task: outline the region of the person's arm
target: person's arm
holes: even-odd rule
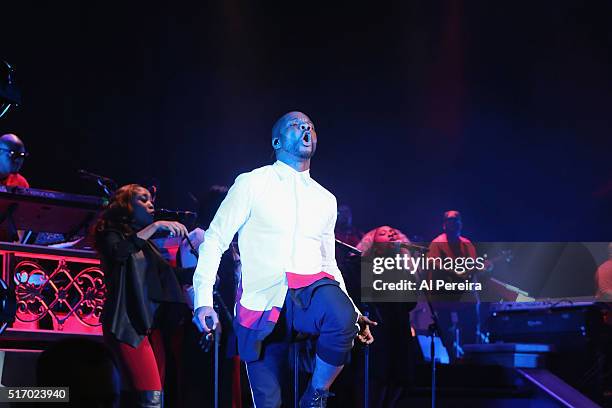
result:
[[[108,259],[118,262],[123,262],[127,260],[129,256],[142,250],[146,244],[146,240],[141,238],[135,233],[127,234],[125,237],[117,231],[111,230],[106,230],[102,235],[97,245],[102,255]]]
[[[429,250],[427,253],[427,257],[430,258],[434,258],[441,257],[442,253],[441,252],[441,243],[436,241],[432,241],[429,246]]]
[[[494,263],[490,261],[489,262],[485,261],[485,267],[481,271],[475,267],[466,270],[465,274],[458,274],[455,272],[459,277],[467,276],[468,278],[472,278],[476,274],[480,272],[486,272],[489,268],[491,271],[494,267]],[[477,253],[476,248],[472,242],[468,241],[467,243],[467,257],[475,260],[477,257]]]
[[[183,237],[187,236],[188,232],[185,226],[179,222],[173,221],[157,221],[151,224],[150,224],[142,229],[136,234],[138,238],[143,240],[147,240],[154,235],[157,231],[165,231],[170,233],[177,237]]]
[[[426,253],[426,257],[425,261],[428,259],[439,258],[442,256],[441,249],[441,243],[434,240],[430,244],[428,252]],[[424,279],[433,280],[435,273],[437,277],[437,272],[435,267],[430,268],[423,268],[424,272],[422,276]]]
[[[250,177],[249,173],[238,176],[220,206],[204,236],[204,241],[199,247],[199,257],[193,280],[195,294],[194,301],[194,307],[196,314],[194,322],[200,330],[209,331],[204,319],[210,316],[213,320],[215,326],[219,323],[213,309],[213,288],[222,254],[226,251],[236,233],[249,217],[251,205]]]
[[[604,263],[598,267],[595,277],[596,285],[597,288],[596,295],[597,300],[605,302],[612,302],[612,268],[608,267],[608,263]]]
[[[158,231],[169,231],[179,236],[184,236],[186,232],[185,226],[177,222],[165,221],[158,221],[149,225],[136,233],[131,233],[124,235],[115,230],[108,230],[103,233],[97,245],[103,255],[109,259],[120,262],[127,260],[129,256],[142,250],[145,247],[147,238],[148,239]]]

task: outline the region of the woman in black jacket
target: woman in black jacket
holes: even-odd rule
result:
[[[171,236],[186,237],[188,232],[185,226],[177,222],[165,221],[153,221],[154,208],[150,192],[140,185],[131,184],[118,188],[96,226],[96,247],[99,253],[107,287],[107,296],[102,317],[102,322],[105,341],[118,355],[124,375],[137,394],[138,406],[154,407],[162,405],[166,360],[165,344],[168,340],[168,334],[178,326],[187,309],[184,298],[181,284],[191,284],[195,264],[182,268],[174,268],[164,259],[150,238],[158,232],[167,232]],[[194,245],[200,245],[201,230],[193,231]]]

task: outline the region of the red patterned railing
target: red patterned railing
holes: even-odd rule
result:
[[[91,251],[59,249],[37,246],[0,243],[0,254],[2,258],[2,275],[4,280],[12,285],[15,290],[17,301],[16,320],[12,328],[23,330],[47,332],[49,330],[54,331],[87,334],[101,334],[100,317],[105,300],[106,290],[103,273],[100,268],[95,252]]]

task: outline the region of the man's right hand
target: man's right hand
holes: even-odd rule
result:
[[[200,332],[207,333],[213,330],[221,331],[221,327],[218,318],[217,314],[213,307],[207,306],[203,306],[198,308],[195,312],[192,320]]]

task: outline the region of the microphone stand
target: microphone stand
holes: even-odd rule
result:
[[[219,408],[219,354],[221,338],[221,334],[218,330],[214,330],[214,346],[214,406],[215,408]],[[233,319],[232,315],[217,289],[216,283],[213,288],[213,307],[217,313],[221,309],[228,322],[231,322]],[[199,253],[187,235],[185,238],[190,248],[190,252],[194,255],[197,260],[199,260]]]
[[[99,179],[96,179],[97,183],[103,190],[106,196],[108,197],[112,196],[114,190],[111,190],[112,187],[109,187],[103,180]]]
[[[431,361],[431,407],[435,408],[436,404],[436,386],[437,388],[436,377],[435,340],[436,336],[440,337],[440,331],[438,317],[437,313],[431,301],[431,297],[427,291],[421,291],[425,296],[429,311],[431,315],[432,321],[428,328],[431,339],[430,349]],[[364,404],[365,408],[369,408],[369,347],[365,346],[364,354],[365,360],[365,368],[364,391],[365,399]],[[428,248],[426,247],[410,243],[403,243],[399,246],[414,251],[416,255],[420,252],[428,252]],[[346,249],[350,252],[357,255],[362,255],[362,251],[348,244],[336,239],[336,244]]]
[[[370,350],[369,345],[366,344],[364,347],[364,408],[369,408],[370,404],[370,392],[369,381],[370,359]],[[363,315],[369,318],[369,311],[366,309]]]
[[[98,186],[102,188],[106,197],[109,199],[117,188],[117,183],[113,180],[109,178],[92,173],[82,169],[81,168],[78,172],[79,176],[86,180],[90,180],[95,181]]]
[[[436,377],[436,356],[435,339],[437,335],[440,338],[440,332],[438,316],[436,311],[431,301],[431,297],[427,290],[421,290],[421,292],[425,297],[428,308],[431,316],[432,322],[429,324],[428,329],[431,340],[430,346],[431,366],[431,407],[435,408],[436,404],[436,391],[437,386]],[[419,278],[422,277],[418,273]]]
[[[421,291],[425,297],[432,320],[428,328],[431,340],[430,346],[431,364],[431,407],[435,408],[436,404],[436,386],[437,388],[436,376],[435,340],[436,336],[440,337],[440,331],[438,317],[437,313],[431,301],[430,294],[426,291]],[[430,250],[427,247],[411,243],[400,243],[400,247],[415,251],[415,255],[419,256],[423,253],[426,253]],[[420,273],[416,276],[420,278]]]
[[[369,345],[364,344],[364,399],[364,408],[369,408],[370,404],[370,399],[369,374],[370,356],[370,352]],[[357,248],[338,239],[335,239],[336,244],[341,247],[345,249],[350,253],[361,257],[362,251]],[[364,303],[365,308],[364,313],[364,317],[369,317],[369,305]]]
[[[437,334],[439,338],[439,327],[437,314],[431,302],[429,294],[425,294],[429,310],[431,315],[432,321],[428,328],[430,334],[431,340],[430,348],[431,362],[431,407],[435,408],[436,404],[436,367],[435,344],[435,339]]]
[[[361,256],[362,255],[362,251],[355,247],[338,239],[335,239],[335,243],[341,247],[342,247],[352,254]]]

